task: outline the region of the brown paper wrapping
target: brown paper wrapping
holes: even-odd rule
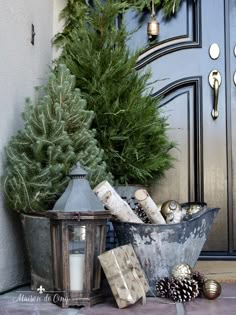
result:
[[[141,298],[143,298],[143,303],[145,302],[146,294],[149,288],[149,286],[132,246],[133,245],[125,245],[120,247],[110,250],[98,256],[98,258],[101,264],[116,301],[119,308],[123,308],[129,305],[134,303]]]

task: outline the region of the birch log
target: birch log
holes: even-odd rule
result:
[[[94,188],[93,190],[97,196],[110,211],[115,216],[122,222],[126,222],[143,223],[141,219],[140,220],[129,206],[119,195],[115,190],[110,184],[108,181],[103,181]]]
[[[164,218],[160,212],[160,210],[155,203],[148,193],[145,189],[140,189],[136,191],[134,195],[139,204],[142,206],[145,212],[152,223],[157,224],[166,224],[166,222]]]

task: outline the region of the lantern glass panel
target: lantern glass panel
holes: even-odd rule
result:
[[[85,257],[86,235],[86,227],[84,226],[69,226],[69,262],[70,284],[70,290],[73,291],[82,291],[83,289],[84,276],[85,266]]]
[[[101,267],[99,261],[97,257],[100,255],[101,251],[101,235],[103,226],[101,225],[97,225],[96,228],[96,234],[95,241],[94,254],[93,273],[94,276],[93,281],[93,289],[98,289],[100,288],[101,274]]]

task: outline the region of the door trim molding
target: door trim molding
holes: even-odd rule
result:
[[[231,105],[231,90],[229,87],[233,84],[232,81],[230,68],[231,64],[230,63],[232,51],[229,50],[230,44],[230,24],[231,12],[230,7],[229,0],[225,0],[224,3],[225,17],[224,15],[225,31],[225,61],[226,59],[225,68],[225,84],[226,106],[226,146],[227,158],[226,156],[227,162],[227,201],[228,223],[228,250],[231,255],[233,254],[235,249],[234,246],[234,226],[233,203],[233,174],[232,151],[232,140]]]
[[[193,189],[192,198],[189,195],[189,199],[194,199],[188,201],[197,201],[204,202],[204,185],[203,152],[203,108],[202,85],[202,79],[199,75],[195,77],[188,77],[177,80],[169,84],[162,89],[157,92],[153,94],[153,97],[159,97],[163,99],[170,95],[174,92],[189,86],[193,87],[194,95],[193,94],[194,112],[194,159],[194,168],[193,173],[194,181]],[[162,103],[160,103],[160,107],[163,107]]]
[[[180,50],[192,48],[201,48],[202,46],[201,13],[201,0],[192,2],[187,1],[186,5],[187,7],[186,11],[187,17],[187,34],[170,38],[166,40],[159,42],[155,45],[150,46],[142,52],[137,61],[136,68],[138,70],[144,67],[148,64],[161,57],[173,52]],[[192,6],[192,8],[189,7]]]

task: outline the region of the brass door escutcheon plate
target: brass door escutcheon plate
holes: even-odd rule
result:
[[[219,84],[220,87],[221,83],[221,76],[219,71],[217,70],[212,70],[209,75],[209,78],[208,78],[210,86],[213,88],[214,88],[215,80],[217,80]]]

